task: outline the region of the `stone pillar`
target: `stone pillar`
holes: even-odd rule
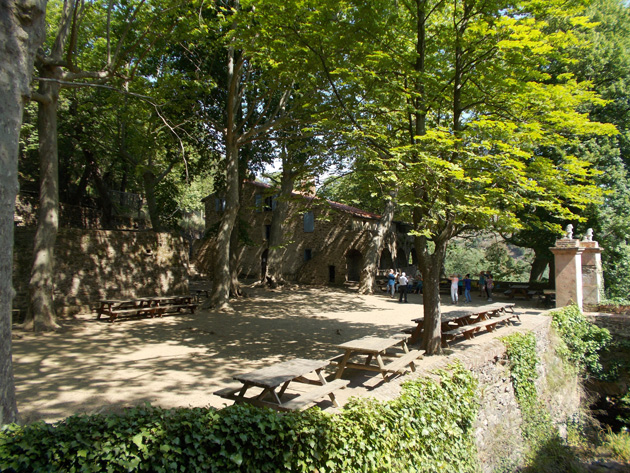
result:
[[[582,309],[583,296],[582,273],[582,254],[584,250],[580,245],[580,241],[573,239],[561,239],[556,241],[556,246],[550,249],[554,255],[555,259],[555,276],[556,298],[556,307],[563,307],[575,303]]]
[[[596,306],[600,304],[603,291],[603,274],[601,260],[602,249],[598,247],[598,242],[594,241],[581,241],[579,246],[583,249],[582,260],[583,298],[584,306]]]

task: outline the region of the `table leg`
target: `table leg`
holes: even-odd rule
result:
[[[346,350],[346,352],[339,365],[338,368],[337,372],[335,376],[335,380],[341,378],[342,374],[351,355],[352,351],[350,350]]]
[[[236,397],[239,399],[244,399],[244,396],[250,385],[248,384],[244,384],[243,386]]]
[[[418,322],[417,326],[413,331],[410,338],[409,342],[413,344],[417,342],[420,338],[423,327],[423,322]]]
[[[316,373],[320,381],[321,385],[324,385],[328,383],[322,373],[322,369],[318,369],[317,368]]]
[[[291,381],[286,381],[288,382],[285,382],[280,391],[278,395],[280,397],[283,395],[286,390],[288,386]],[[275,391],[273,391],[274,393],[275,395]],[[279,398],[278,401],[279,403]]]
[[[382,375],[385,380],[387,377],[386,369],[380,353],[376,355],[376,360],[379,367]]]
[[[276,393],[274,388],[264,388],[263,390],[255,399],[260,401],[264,400],[265,397],[270,394],[274,396],[273,397],[277,404],[281,404],[280,400],[277,393]]]

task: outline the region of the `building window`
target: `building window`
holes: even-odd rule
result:
[[[265,238],[267,241],[270,240],[271,230],[271,226],[270,224],[266,224],[265,227]]]
[[[264,199],[264,206],[263,208],[265,212],[270,212],[274,210],[275,210],[276,202],[275,196],[269,196]]]
[[[255,194],[255,212],[270,212],[276,209],[276,196],[271,196],[265,197],[261,194]]]
[[[224,198],[215,198],[215,211],[219,213],[225,211],[226,206],[226,202]]]
[[[305,249],[304,252],[304,260],[307,261],[311,260],[312,258],[312,249]]]
[[[314,230],[314,215],[312,211],[311,211],[304,213],[304,232],[313,232]]]

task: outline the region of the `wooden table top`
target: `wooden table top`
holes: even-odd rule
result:
[[[159,301],[180,300],[185,300],[183,299],[191,300],[193,296],[189,295],[176,295],[174,296],[160,296],[142,297],[130,299],[107,299],[99,300],[99,303],[104,304],[126,303],[145,302]]]
[[[380,353],[392,347],[402,343],[405,339],[397,338],[364,337],[359,339],[354,340],[335,346],[338,349],[358,351],[365,353],[373,353],[375,354]]]
[[[460,319],[493,311],[499,310],[505,308],[514,307],[513,303],[495,303],[482,306],[466,309],[457,310],[441,314],[441,321],[451,321]],[[417,323],[425,321],[423,316],[418,318],[412,319],[413,322]]]
[[[269,366],[244,374],[233,376],[234,379],[246,384],[250,384],[265,388],[273,388],[304,375],[323,368],[329,364],[329,360],[314,360],[297,358]]]

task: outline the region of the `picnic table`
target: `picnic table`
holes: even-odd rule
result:
[[[119,316],[139,316],[160,317],[168,313],[175,313],[180,312],[184,309],[189,309],[193,314],[197,304],[193,303],[193,296],[187,295],[176,295],[174,296],[167,296],[147,297],[132,299],[104,299],[99,301],[99,306],[97,310],[97,320],[104,315],[109,316],[109,321],[114,322]]]
[[[505,295],[512,299],[517,297],[526,299],[530,299],[532,295],[532,291],[530,291],[530,286],[525,284],[515,284],[509,286],[509,289],[505,291]]]
[[[414,361],[422,356],[419,350],[410,351],[406,343],[407,337],[401,337],[384,338],[376,337],[364,337],[335,346],[345,352],[340,358],[336,374],[334,379],[340,379],[343,373],[346,368],[352,368],[371,371],[380,372],[385,380],[390,375],[403,372],[409,367],[413,371],[415,371]],[[349,362],[350,358],[356,355],[365,355],[367,359],[362,363]],[[393,361],[386,364],[383,357],[393,357]],[[389,351],[396,348],[403,353],[394,354]],[[371,364],[374,360],[377,364]]]
[[[544,307],[547,308],[555,307],[556,299],[556,291],[552,289],[544,289],[541,295],[539,292],[539,299],[538,303]]]
[[[474,308],[458,310],[442,314],[441,319],[441,331],[443,338],[443,344],[447,345],[449,340],[459,335],[463,335],[467,338],[471,337],[473,333],[484,327],[490,331],[499,323],[508,321],[514,318],[520,318],[514,311],[514,303],[494,303]],[[411,320],[416,323],[416,327],[405,331],[410,333],[410,343],[414,343],[420,339],[424,326],[424,317],[420,317]]]
[[[335,407],[339,407],[334,394],[335,390],[345,388],[350,381],[344,380],[336,380],[327,382],[321,371],[330,364],[330,360],[314,360],[297,358],[232,377],[243,385],[236,387],[228,387],[215,392],[218,396],[238,402],[246,402],[253,405],[269,407],[280,411],[299,410],[315,403],[327,395]],[[296,395],[288,396],[287,389],[292,382],[304,383],[316,385],[317,387]],[[250,397],[245,396],[251,388],[259,388],[257,393]],[[316,375],[317,379],[309,379],[307,375]]]

